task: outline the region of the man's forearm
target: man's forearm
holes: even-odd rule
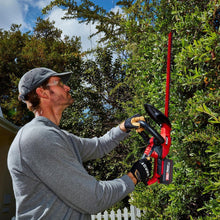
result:
[[[133,176],[134,175],[130,172],[127,174],[132,181],[133,181],[134,185],[138,184],[137,183],[137,179]],[[127,132],[127,130],[124,125],[125,122],[123,122],[119,125],[120,129],[124,132]]]
[[[135,186],[137,183],[137,179],[135,178],[131,172],[130,171],[127,175],[130,177],[134,184]]]

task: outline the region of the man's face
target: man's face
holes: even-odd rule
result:
[[[56,105],[63,106],[64,108],[64,109],[73,103],[74,101],[69,92],[70,91],[70,87],[64,84],[61,80],[61,78],[57,77],[51,77],[49,80],[47,85],[49,88],[48,87],[50,99],[53,105],[58,106]]]

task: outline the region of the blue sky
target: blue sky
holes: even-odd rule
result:
[[[28,31],[32,31],[36,21],[37,17],[41,16],[41,12],[42,8],[49,4],[51,0],[0,0],[0,28],[4,30],[9,30],[12,23],[13,24],[21,24],[21,30],[24,32]],[[95,24],[91,24],[87,25],[83,24],[79,24],[77,20],[62,20],[61,18],[65,13],[59,8],[55,8],[47,15],[43,17],[55,21],[55,26],[63,31],[63,35],[74,36],[80,36],[82,43],[82,49],[85,50],[96,46],[96,40],[101,36],[97,36],[91,40],[92,39],[87,39],[89,35],[95,32]],[[93,0],[93,2],[102,6],[108,11],[113,10],[119,10],[119,8],[116,4],[117,0]]]

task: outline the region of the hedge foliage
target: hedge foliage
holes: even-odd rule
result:
[[[165,96],[167,43],[169,31],[173,31],[171,84],[170,105],[170,119],[172,123],[172,144],[169,156],[174,162],[173,182],[169,185],[153,185],[146,187],[140,185],[132,195],[131,203],[146,210],[146,219],[216,219],[220,218],[219,173],[219,163],[220,159],[219,148],[219,127],[220,119],[219,114],[220,110],[219,97],[219,77],[220,67],[219,63],[220,53],[220,38],[219,27],[213,22],[220,2],[212,1],[165,1],[146,3],[142,1],[136,1],[130,11],[131,16],[126,20],[125,28],[130,40],[125,48],[129,48],[130,58],[126,60],[127,70],[127,82],[133,89],[134,95],[132,100],[124,103],[124,107],[130,116],[138,111],[144,114],[143,107],[144,103],[152,104],[163,112]],[[131,143],[134,149],[138,149],[139,141]],[[155,11],[150,18],[148,12]],[[136,152],[137,158],[140,154],[140,150]]]

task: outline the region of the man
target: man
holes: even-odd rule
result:
[[[25,102],[29,110],[33,111],[35,115],[34,119],[19,130],[10,148],[8,156],[8,166],[12,179],[14,192],[16,200],[16,219],[50,219],[54,220],[67,219],[77,220],[80,219],[91,219],[91,215],[107,209],[133,191],[136,184],[141,181],[146,183],[151,171],[151,163],[145,159],[136,162],[129,173],[120,178],[109,181],[97,181],[93,176],[89,175],[83,166],[83,162],[102,157],[118,145],[118,143],[128,136],[128,131],[133,128],[136,129],[140,127],[139,121],[144,119],[143,117],[135,116],[128,119],[117,127],[113,128],[106,134],[99,138],[96,137],[91,139],[78,137],[58,127],[61,119],[62,113],[64,109],[73,103],[73,99],[69,93],[70,89],[66,84],[71,74],[70,72],[60,74],[46,68],[35,68],[24,74],[19,83],[19,99]]]

